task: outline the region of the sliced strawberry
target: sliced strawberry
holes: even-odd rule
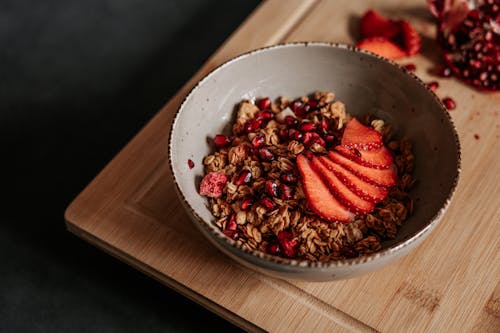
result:
[[[395,168],[393,167],[386,169],[379,169],[371,168],[364,166],[352,161],[333,151],[328,151],[328,157],[333,161],[339,164],[350,171],[354,173],[363,179],[376,185],[380,186],[389,187],[395,185],[396,181],[397,175]]]
[[[380,169],[384,169],[389,168],[393,161],[393,158],[389,150],[383,146],[377,149],[370,150],[366,150],[353,148],[350,149],[344,146],[336,146],[335,148],[339,153],[353,161],[368,167]]]
[[[380,133],[371,128],[360,123],[357,119],[353,117],[349,121],[346,125],[341,141],[341,145],[349,149],[354,148],[368,150],[373,149],[377,149],[382,146],[382,137]]]
[[[323,164],[320,161],[317,157],[313,157],[312,162],[313,169],[318,173],[323,181],[334,195],[339,200],[352,212],[357,213],[364,213],[372,211],[374,208],[374,203],[361,198],[349,189],[336,175],[333,171],[331,171]]]
[[[416,54],[420,51],[421,47],[421,41],[420,37],[417,32],[407,21],[402,20],[398,21],[400,28],[400,34],[402,42],[402,45],[407,54],[411,56]]]
[[[322,156],[318,159],[330,170],[334,172],[339,179],[355,193],[362,198],[373,202],[377,203],[383,200],[387,196],[388,192],[386,188],[377,186],[367,182],[357,176],[353,173],[328,158]]]
[[[348,211],[330,192],[327,186],[322,181],[318,174],[312,169],[311,164],[305,156],[301,154],[297,158],[297,163],[300,174],[303,187],[310,207],[320,216],[326,220],[333,222],[336,221],[347,222],[353,219],[354,214]]]
[[[361,33],[364,38],[371,37],[382,37],[389,38],[393,37],[398,34],[400,28],[396,21],[390,20],[384,17],[379,13],[373,10],[368,10],[361,19],[360,26]]]
[[[384,37],[370,37],[363,40],[357,44],[357,47],[374,53],[392,60],[402,58],[406,56],[406,52],[397,45],[390,40]]]

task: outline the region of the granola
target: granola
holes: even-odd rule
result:
[[[206,174],[217,173],[218,179],[227,177],[227,181],[221,192],[207,197],[209,207],[215,218],[215,224],[241,247],[284,257],[326,262],[373,253],[381,249],[383,240],[395,238],[400,227],[413,211],[413,202],[408,193],[416,181],[413,177],[414,157],[409,140],[393,138],[390,126],[382,120],[367,116],[360,120],[381,134],[384,143],[394,158],[394,164],[397,169],[397,183],[387,190],[388,195],[369,212],[358,214],[348,223],[325,220],[313,210],[307,200],[297,167],[297,155],[323,155],[339,144],[346,124],[351,118],[342,102],[336,100],[332,92],[319,92],[293,100],[281,96],[273,103],[268,99],[262,99],[254,103],[246,99],[239,104],[231,136],[218,135],[214,141],[216,148],[214,153],[205,157],[203,162]]]

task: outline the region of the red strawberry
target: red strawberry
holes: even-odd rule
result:
[[[368,167],[380,169],[384,169],[389,168],[393,161],[392,156],[388,149],[383,146],[377,149],[371,150],[356,149],[356,148],[349,149],[344,146],[336,146],[335,148],[339,153],[348,158],[358,163]]]
[[[371,168],[361,165],[346,158],[334,151],[328,152],[328,157],[334,162],[339,164],[343,167],[347,169],[366,181],[374,184],[380,186],[389,187],[395,185],[396,181],[397,175],[395,168],[393,167],[386,169],[379,169]]]
[[[318,215],[327,220],[332,222],[336,221],[347,222],[351,220],[355,216],[345,208],[330,192],[326,185],[322,181],[318,174],[313,170],[309,161],[305,156],[301,154],[297,158],[297,163],[301,178],[302,183],[308,202],[311,207]]]
[[[382,37],[389,38],[393,37],[398,34],[400,29],[396,21],[390,20],[384,17],[379,13],[373,10],[368,10],[363,16],[360,23],[361,33],[364,38],[371,37]]]
[[[353,192],[331,171],[323,164],[320,161],[316,156],[312,160],[312,164],[313,168],[320,176],[324,182],[330,190],[342,203],[346,205],[351,212],[358,213],[365,213],[374,210],[374,204],[359,197]]]
[[[406,56],[406,52],[397,45],[390,40],[384,37],[370,37],[363,40],[357,44],[358,48],[366,50],[392,60],[402,58]]]
[[[377,186],[369,183],[360,178],[348,170],[344,168],[338,164],[323,156],[319,157],[319,158],[322,163],[330,170],[334,172],[339,179],[355,193],[362,198],[373,202],[377,203],[383,200],[387,196],[388,192],[386,188]]]
[[[401,30],[400,34],[402,41],[402,45],[407,54],[411,56],[416,54],[420,51],[421,45],[421,40],[416,30],[406,21],[402,20],[398,22]]]
[[[349,149],[352,148],[363,149],[365,150],[376,149],[382,146],[382,136],[378,132],[373,129],[362,124],[357,119],[353,117],[349,121],[346,125],[341,141],[341,145]]]

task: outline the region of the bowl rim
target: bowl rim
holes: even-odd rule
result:
[[[437,225],[449,206],[457,187],[461,172],[461,147],[458,134],[452,119],[449,113],[440,99],[423,81],[412,72],[398,63],[369,51],[361,49],[351,45],[340,43],[317,41],[298,41],[279,43],[251,50],[233,57],[212,69],[195,84],[186,95],[173,116],[173,120],[168,135],[168,161],[176,191],[184,207],[190,210],[193,222],[197,223],[197,227],[201,227],[208,231],[211,235],[217,238],[219,243],[230,247],[234,251],[239,252],[246,258],[249,254],[258,261],[263,260],[262,264],[279,265],[276,267],[302,269],[306,268],[329,269],[362,264],[393,255],[403,248],[412,244],[425,235]],[[332,260],[325,262],[293,259],[274,256],[260,251],[247,248],[237,245],[236,241],[225,236],[219,228],[211,221],[204,221],[196,212],[187,200],[178,183],[176,174],[172,159],[172,137],[176,128],[177,121],[187,101],[195,92],[199,86],[219,71],[233,63],[256,54],[284,48],[304,47],[308,46],[343,49],[350,51],[354,54],[361,53],[392,65],[411,77],[420,86],[427,90],[438,104],[440,111],[444,117],[454,136],[457,153],[457,158],[456,174],[445,201],[441,207],[425,225],[399,242],[391,245],[377,252],[348,259]]]

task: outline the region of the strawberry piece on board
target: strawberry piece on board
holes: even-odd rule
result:
[[[356,45],[358,48],[372,52],[386,58],[393,60],[402,58],[406,56],[406,52],[397,45],[390,40],[384,37],[370,37],[363,40]]]
[[[373,149],[377,149],[382,146],[382,137],[380,133],[371,128],[360,123],[357,119],[353,117],[349,121],[346,125],[341,141],[341,145],[349,149],[353,148],[360,149],[368,150]]]
[[[368,10],[361,19],[360,26],[361,33],[364,38],[371,37],[380,37],[391,38],[395,36],[399,33],[400,29],[397,22],[393,20],[388,19],[384,17],[379,13],[373,10]]]
[[[396,185],[397,173],[394,167],[386,169],[380,169],[370,168],[354,162],[338,153],[333,151],[329,151],[328,156],[332,161],[339,164],[355,174],[366,181],[378,186],[389,187]]]
[[[319,158],[322,163],[330,170],[334,172],[339,179],[355,193],[362,198],[366,200],[371,201],[375,203],[381,202],[388,195],[388,191],[386,188],[377,186],[367,182],[357,176],[353,173],[346,169],[340,165],[323,156],[319,157]]]
[[[373,202],[367,201],[361,198],[353,192],[337,177],[333,171],[331,171],[323,164],[320,161],[317,157],[314,157],[311,162],[314,170],[318,173],[324,182],[330,190],[336,197],[339,200],[352,212],[356,213],[356,214],[369,212],[373,210],[375,206]]]
[[[368,150],[352,148],[350,149],[342,145],[334,147],[338,152],[349,159],[365,166],[380,169],[385,169],[390,167],[393,161],[393,158],[389,150],[383,146],[377,149],[372,150]]]
[[[309,160],[302,154],[297,157],[297,163],[301,178],[302,183],[307,199],[309,205],[317,214],[326,220],[333,222],[335,221],[348,222],[354,218],[354,214],[347,210],[330,192],[327,186],[322,181],[320,177],[313,169]]]

